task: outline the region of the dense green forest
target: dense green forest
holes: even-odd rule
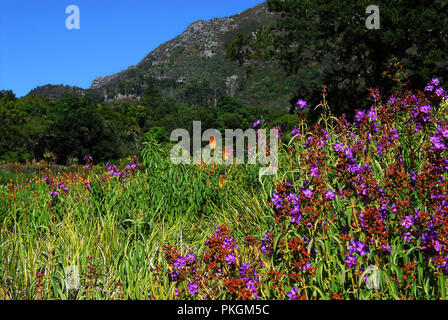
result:
[[[164,143],[169,141],[170,132],[177,128],[185,128],[191,131],[193,120],[202,121],[202,127],[223,130],[227,128],[250,128],[255,118],[261,118],[273,125],[280,125],[283,130],[292,130],[297,117],[279,109],[247,107],[229,96],[221,96],[216,108],[206,108],[199,106],[191,106],[162,99],[156,90],[148,90],[141,101],[117,101],[109,104],[101,103],[89,94],[82,96],[67,92],[62,99],[55,101],[30,95],[23,98],[17,98],[12,91],[0,91],[0,119],[1,123],[0,146],[0,162],[21,162],[32,159],[39,160],[43,159],[54,163],[65,164],[82,160],[84,154],[90,154],[98,161],[123,158],[140,151],[143,141],[151,139]]]

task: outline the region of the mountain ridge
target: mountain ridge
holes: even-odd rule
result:
[[[219,17],[208,20],[198,20],[191,23],[184,32],[170,40],[163,43],[146,55],[139,63],[117,73],[95,78],[89,88],[84,90],[79,88],[68,90],[77,93],[85,93],[89,92],[103,101],[108,102],[125,99],[138,100],[142,97],[147,89],[157,89],[163,98],[194,105],[213,107],[221,95],[228,95],[234,97],[247,105],[259,106],[260,105],[279,108],[288,108],[290,95],[298,80],[298,76],[289,76],[272,62],[261,64],[253,74],[247,75],[245,67],[227,58],[225,45],[233,41],[239,32],[246,34],[261,25],[265,25],[275,22],[277,15],[269,11],[265,2],[235,15],[227,17]],[[44,86],[45,90],[34,89],[30,93],[54,99],[66,92],[67,88],[58,86],[54,87],[56,92],[51,92],[51,86]]]

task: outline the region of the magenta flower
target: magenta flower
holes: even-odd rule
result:
[[[189,253],[185,258],[185,260],[187,264],[190,263],[194,262],[196,259],[195,260],[195,255],[193,253]]]
[[[445,150],[447,149],[441,138],[437,136],[434,136],[430,137],[430,139],[431,143],[432,141],[433,147],[437,150]]]
[[[294,136],[300,136],[300,129],[296,128],[297,129],[292,130],[291,135]]]
[[[355,117],[355,121],[358,123],[362,121],[361,120],[365,117],[366,112],[365,114],[365,110],[360,110],[356,113]]]
[[[352,268],[352,267],[357,265],[357,260],[355,256],[351,255],[350,255],[345,259],[345,263],[350,267],[348,268]]]
[[[307,101],[305,101],[301,99],[299,99],[296,104],[298,105],[300,109],[302,109],[306,107],[307,105]]]
[[[405,216],[402,221],[401,224],[403,226],[407,229],[409,229],[414,223],[414,218],[413,218],[409,216]]]
[[[194,282],[189,282],[187,286],[187,290],[189,291],[190,295],[193,295],[197,293],[198,291],[198,284]]]
[[[331,189],[327,191],[325,195],[325,198],[328,200],[334,200],[335,196],[336,198],[336,193]]]
[[[186,259],[184,257],[180,256],[173,262],[175,263],[173,263],[176,268],[177,270],[178,268],[178,270],[183,268],[186,264]]]
[[[310,170],[310,175],[313,177],[319,177],[321,173],[318,167],[316,166],[312,166]]]
[[[337,151],[342,151],[343,149],[343,145],[340,143],[336,143],[333,147],[334,150]]]
[[[355,252],[357,252],[362,256],[366,255],[366,254],[370,253],[368,245],[367,245],[360,241],[353,240],[349,245],[348,247],[350,255],[351,255]]]
[[[429,105],[424,105],[420,107],[420,110],[421,112],[426,114],[430,112],[431,108],[431,106]]]
[[[304,194],[306,198],[311,198],[313,194],[313,193],[311,189],[307,188],[308,189],[303,190],[303,194]]]
[[[278,139],[282,137],[280,136],[283,136],[283,133],[280,127],[281,126],[277,126],[273,128],[273,129],[278,131],[276,135],[277,140]]]
[[[300,212],[300,208],[297,204],[291,211],[290,213],[291,217],[291,223],[295,223],[297,224],[299,223],[302,216],[301,216]]]
[[[230,253],[225,257],[225,259],[228,265],[230,265],[236,263],[236,258],[234,254]]]
[[[253,128],[255,128],[261,125],[262,125],[262,123],[261,119],[259,119],[253,123]]]
[[[436,89],[435,92],[437,96],[440,96],[444,94],[444,89],[440,87]]]
[[[290,292],[287,293],[288,300],[297,300],[299,297],[299,289],[297,289],[293,287],[292,287],[290,291]]]
[[[437,86],[441,83],[440,82],[438,78],[433,78],[430,83],[431,84],[435,86]]]

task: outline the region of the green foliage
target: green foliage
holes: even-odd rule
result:
[[[421,88],[430,77],[437,76],[444,80],[448,79],[448,70],[446,64],[448,48],[448,25],[447,2],[430,0],[420,1],[407,0],[378,1],[374,4],[380,8],[380,30],[368,30],[364,24],[368,16],[365,9],[373,3],[366,1],[330,1],[268,0],[269,11],[281,14],[281,18],[269,25],[259,27],[255,33],[246,35],[240,34],[228,48],[228,57],[241,62],[262,58],[266,61],[277,60],[290,73],[296,73],[311,64],[319,64],[324,73],[321,84],[299,83],[296,87],[296,97],[306,97],[316,106],[319,102],[321,85],[327,84],[329,93],[336,105],[336,111],[351,113],[350,107],[364,101],[367,94],[365,88],[378,87],[385,96],[393,90],[393,83],[381,75],[387,69],[392,58],[397,58],[406,65],[413,88]]]

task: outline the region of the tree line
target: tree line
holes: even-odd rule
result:
[[[107,161],[113,159],[120,159],[140,152],[143,142],[153,138],[161,143],[169,143],[171,130],[183,128],[192,132],[192,121],[201,121],[204,129],[215,128],[224,132],[224,129],[249,128],[256,119],[262,118],[268,123],[281,126],[286,131],[294,128],[296,117],[283,110],[276,109],[247,107],[232,97],[224,95],[219,98],[216,107],[191,106],[163,99],[157,90],[149,89],[140,101],[118,101],[107,103],[102,103],[90,94],[80,95],[68,92],[59,100],[55,101],[30,95],[18,99],[12,91],[0,91],[0,162],[22,162],[28,160],[48,160],[61,164],[73,161],[81,162],[85,154],[92,155],[96,161]]]

